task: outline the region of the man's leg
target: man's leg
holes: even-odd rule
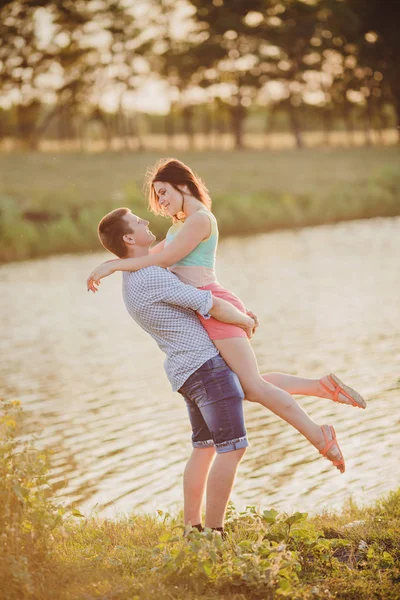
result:
[[[219,355],[208,361],[193,374],[179,391],[185,398],[192,427],[192,441],[194,450],[186,466],[184,480],[185,504],[185,522],[194,525],[201,523],[201,507],[204,488],[207,480],[207,494],[206,527],[222,529],[225,512],[234,481],[238,465],[248,445],[243,410],[244,395],[237,376],[231,370]],[[210,467],[216,452],[218,453],[210,472]]]
[[[184,521],[185,525],[197,525],[202,523],[202,505],[208,474],[215,455],[215,447],[206,447],[204,448],[194,448],[185,468],[184,475]]]
[[[206,511],[205,526],[211,528],[223,528],[226,509],[230,494],[232,490],[236,474],[237,468],[247,448],[242,448],[217,455],[215,459],[207,480],[207,488]]]

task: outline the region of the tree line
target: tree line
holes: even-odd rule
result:
[[[400,4],[389,0],[4,0],[0,0],[0,93],[3,108],[0,113],[0,137],[12,136],[34,149],[45,134],[62,139],[73,139],[81,136],[88,123],[97,123],[109,144],[114,136],[137,140],[136,148],[143,145],[140,125],[144,117],[134,110],[134,94],[149,80],[160,82],[171,107],[163,118],[145,117],[149,132],[162,132],[171,137],[179,130],[192,142],[195,132],[232,133],[236,148],[243,148],[246,121],[250,115],[264,115],[267,130],[284,117],[300,149],[304,144],[303,133],[305,121],[321,124],[327,133],[340,121],[350,135],[362,120],[368,143],[371,129],[400,125],[400,78],[398,72],[400,45],[397,24],[400,20]],[[111,96],[115,108],[106,111],[104,100]]]

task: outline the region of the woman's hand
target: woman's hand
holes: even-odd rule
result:
[[[114,273],[116,269],[113,263],[117,262],[117,260],[111,260],[101,264],[92,271],[87,280],[87,290],[94,292],[94,293],[98,291],[98,287],[101,279],[110,275]]]

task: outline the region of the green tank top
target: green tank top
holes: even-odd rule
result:
[[[206,214],[210,220],[211,228],[211,233],[209,237],[198,244],[196,248],[185,257],[172,266],[205,267],[214,270],[215,266],[216,253],[219,236],[217,222],[215,217],[208,209],[200,212],[202,212]],[[167,246],[177,235],[184,223],[178,222],[171,226],[167,233],[165,245]]]

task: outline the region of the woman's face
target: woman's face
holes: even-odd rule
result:
[[[158,181],[154,183],[154,189],[156,193],[160,207],[164,210],[164,212],[170,216],[174,216],[178,214],[182,209],[183,203],[183,198],[181,192],[175,189],[172,185],[167,182],[160,182]]]

